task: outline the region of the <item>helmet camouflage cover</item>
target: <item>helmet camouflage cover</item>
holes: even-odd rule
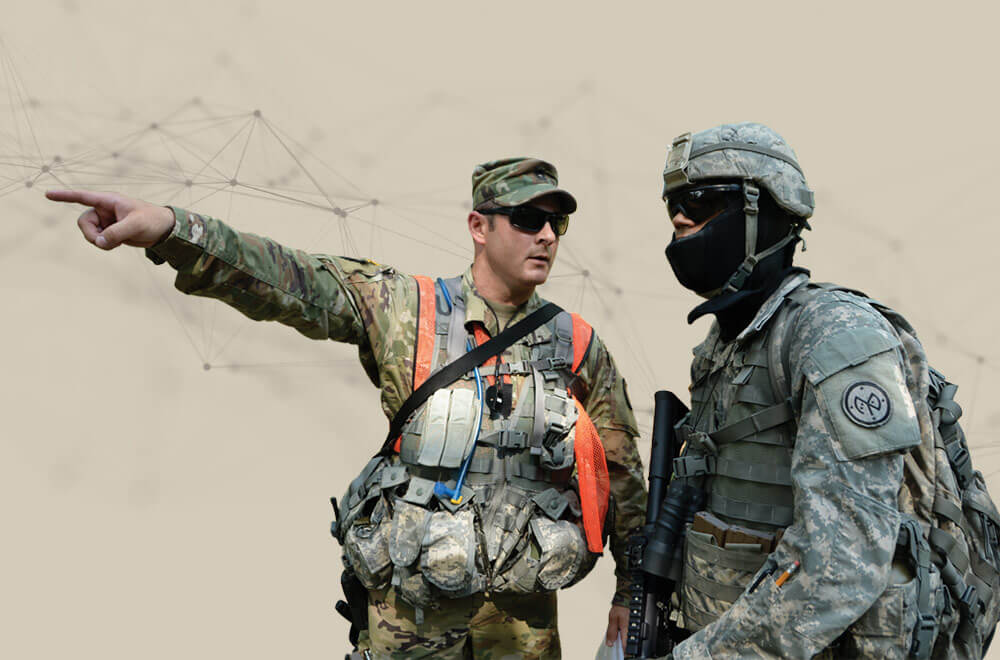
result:
[[[667,160],[664,176],[663,198],[668,197],[671,192],[696,181],[719,178],[749,180],[767,190],[778,205],[787,211],[804,219],[812,215],[814,207],[814,196],[807,184],[794,152],[780,135],[762,123],[744,122],[736,124],[726,124],[692,134],[686,133],[674,139]]]

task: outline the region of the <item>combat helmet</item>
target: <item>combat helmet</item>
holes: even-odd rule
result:
[[[736,124],[726,124],[695,133],[684,133],[673,140],[663,175],[664,184],[662,197],[666,200],[671,193],[703,180],[733,179],[742,180],[746,223],[745,259],[725,285],[726,290],[737,291],[745,284],[757,263],[799,239],[801,230],[810,228],[807,221],[814,209],[814,193],[808,186],[794,151],[777,132],[760,123],[745,122]],[[799,221],[792,222],[790,232],[775,244],[758,253],[756,247],[758,231],[758,201],[761,187],[767,191],[779,207]]]

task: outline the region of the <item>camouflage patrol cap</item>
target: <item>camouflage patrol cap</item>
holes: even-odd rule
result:
[[[516,157],[490,161],[476,166],[472,175],[472,188],[473,208],[478,209],[487,204],[502,206],[517,206],[546,195],[554,195],[558,198],[564,213],[573,213],[577,207],[576,199],[568,192],[559,188],[556,168],[548,162],[533,158]]]
[[[670,192],[694,182],[707,179],[749,179],[767,190],[780,207],[801,218],[811,217],[814,207],[814,196],[807,184],[794,152],[781,136],[761,123],[745,122],[736,124],[726,124],[693,134],[687,133],[674,138],[663,175],[664,180],[663,197],[668,197]]]

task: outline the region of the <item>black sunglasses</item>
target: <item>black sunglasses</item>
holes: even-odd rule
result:
[[[674,218],[678,213],[682,213],[689,219],[699,224],[708,220],[724,210],[743,203],[742,184],[733,183],[731,184],[713,184],[693,187],[670,194],[666,200],[669,217]]]
[[[549,212],[533,206],[521,205],[521,206],[480,209],[479,212],[485,215],[499,214],[508,216],[511,225],[525,232],[534,233],[540,232],[547,222],[551,225],[554,232],[558,237],[565,234],[568,228],[569,220],[569,214]]]

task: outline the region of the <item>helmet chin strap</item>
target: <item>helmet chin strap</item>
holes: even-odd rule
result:
[[[772,246],[759,253],[755,253],[758,233],[758,219],[759,209],[758,202],[760,194],[759,188],[755,185],[751,179],[744,179],[743,184],[745,222],[745,259],[724,285],[721,291],[736,292],[742,289],[760,261],[781,250],[791,242],[798,240],[802,227],[795,223],[787,235]]]

